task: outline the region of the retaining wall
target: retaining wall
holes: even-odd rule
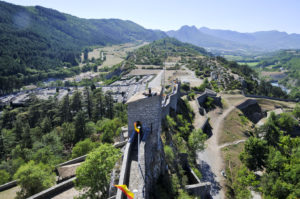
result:
[[[287,99],[278,98],[265,96],[253,95],[243,94],[245,97],[254,98],[267,99],[280,101],[289,102],[299,102],[299,100]]]
[[[131,151],[132,142],[130,140],[126,145],[126,146],[123,157],[121,171],[120,170],[119,184],[126,184],[126,183],[128,180],[129,164],[130,155]],[[122,199],[123,192],[122,192],[119,190],[117,190],[117,193],[116,198],[121,199]]]
[[[73,164],[78,163],[85,161],[87,155],[83,155],[85,156],[81,156],[71,160],[64,162],[60,164],[56,165],[56,168],[64,166]]]
[[[34,195],[26,199],[44,199],[51,198],[59,194],[68,189],[72,188],[74,186],[74,182],[73,181],[77,178],[75,177],[72,178],[54,186],[41,192]]]
[[[0,192],[11,188],[17,186],[17,180],[15,180],[4,184],[0,186]]]

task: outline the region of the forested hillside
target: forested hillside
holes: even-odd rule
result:
[[[188,43],[184,43],[177,40],[173,38],[163,38],[165,39],[158,40],[151,43],[140,48],[134,52],[130,53],[129,54],[127,59],[132,60],[137,64],[145,64],[162,65],[165,60],[168,56],[186,56],[203,55],[210,56],[211,54],[207,52],[204,48],[198,47],[194,45]]]
[[[41,80],[46,78],[68,76],[78,72],[78,69],[73,67],[77,65],[80,60],[80,54],[84,48],[88,46],[116,44],[141,40],[150,41],[158,39],[166,36],[163,32],[148,30],[130,21],[125,21],[117,19],[82,19],[50,9],[44,8],[39,6],[31,7],[24,7],[11,4],[4,2],[0,2],[0,94],[10,92],[21,87],[22,85]]]
[[[238,156],[243,164],[234,170],[230,168],[227,169],[227,198],[252,198],[250,190],[258,191],[262,193],[264,198],[281,199],[285,198],[290,199],[299,198],[300,196],[299,188],[300,166],[300,141],[299,137],[289,136],[299,126],[300,108],[297,104],[293,111],[276,115],[273,111],[264,125],[250,132],[250,137],[245,143],[243,152]]]

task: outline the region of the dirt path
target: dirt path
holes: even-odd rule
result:
[[[218,142],[221,131],[222,125],[223,127],[224,118],[228,116],[229,113],[235,109],[236,104],[230,105],[227,109],[220,114],[214,113],[209,113],[210,118],[210,122],[212,129],[212,134],[210,138],[206,142],[206,148],[204,151],[197,153],[197,162],[200,166],[203,178],[202,180],[205,181],[211,182],[211,192],[212,198],[217,199],[221,199],[225,198],[224,189],[223,191],[224,183],[224,179],[220,172],[224,169],[224,164],[222,158],[220,148]],[[244,99],[236,103],[239,104],[245,101]],[[198,111],[197,109],[193,112]]]
[[[247,141],[244,139],[241,140],[238,140],[233,142],[227,143],[224,144],[219,146],[219,149],[221,149],[228,146],[233,145],[239,144],[239,143]]]

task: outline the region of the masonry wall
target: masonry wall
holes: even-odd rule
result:
[[[253,98],[266,99],[281,101],[290,102],[299,102],[299,100],[288,99],[284,99],[272,97],[266,96],[252,95],[244,94],[245,97]]]
[[[180,97],[180,82],[177,83],[179,84],[175,84],[173,88],[172,93],[167,96],[167,100],[162,104],[162,114],[161,116],[163,120],[170,112],[170,108],[171,108],[176,111],[177,110],[177,106],[178,100]]]

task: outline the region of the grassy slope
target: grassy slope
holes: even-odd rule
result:
[[[223,133],[220,135],[219,142],[220,145],[226,143],[236,141],[241,139],[245,139],[248,137],[243,133],[250,129],[252,122],[247,119],[240,110],[236,109],[235,108],[224,120]]]

